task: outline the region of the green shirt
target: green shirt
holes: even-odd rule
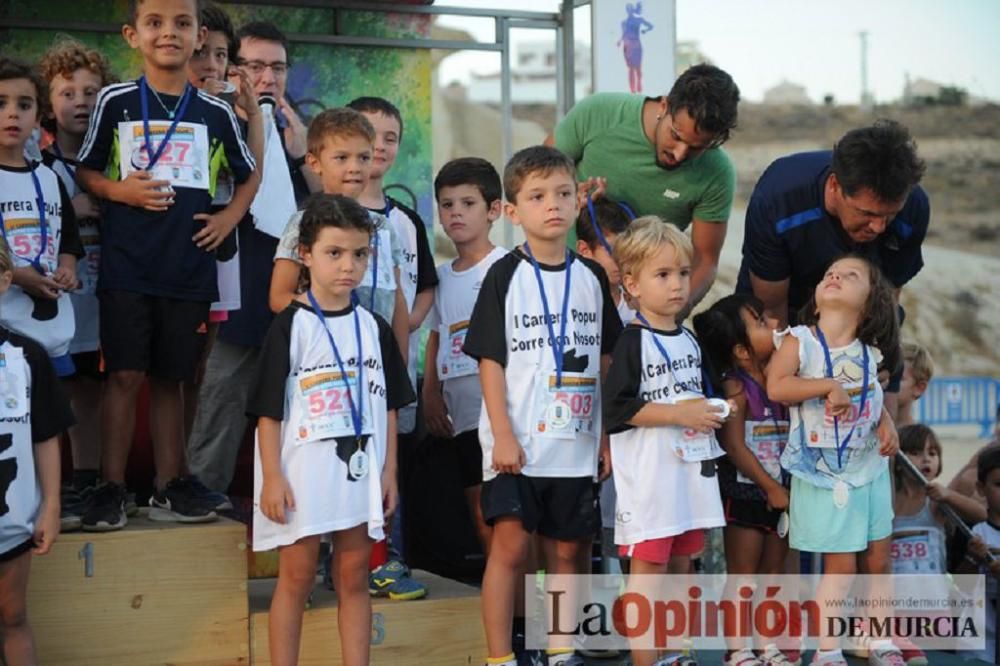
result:
[[[729,156],[720,148],[713,148],[671,170],[663,169],[656,164],[654,147],[643,132],[642,122],[643,96],[618,93],[598,93],[584,99],[575,105],[555,129],[555,146],[575,160],[580,181],[593,177],[606,177],[608,197],[627,204],[639,215],[656,215],[683,230],[694,220],[723,223],[728,221],[735,191],[735,170]]]

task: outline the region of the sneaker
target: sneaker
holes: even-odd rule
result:
[[[547,655],[547,666],[584,666],[585,664],[584,658],[575,652],[570,652],[551,655]]]
[[[869,666],[906,666],[906,662],[900,649],[891,643],[887,645],[871,646],[868,660]]]
[[[928,659],[925,653],[908,639],[904,638],[897,638],[893,641],[899,649],[907,666],[928,666]]]
[[[369,576],[369,593],[375,597],[387,597],[393,600],[413,600],[423,598],[427,593],[427,587],[412,579],[408,567],[403,563],[396,560],[391,560],[376,568]]]
[[[202,483],[198,477],[192,474],[180,477],[185,484],[189,485],[193,492],[208,504],[217,512],[233,510],[233,505],[229,497],[224,493],[212,490]]]
[[[62,485],[60,489],[60,532],[64,533],[79,530],[82,524],[82,516],[87,507],[81,494],[73,485]]]
[[[744,648],[730,653],[725,656],[723,663],[729,666],[761,666],[765,663],[749,648]]]
[[[125,502],[126,490],[124,485],[113,482],[105,482],[97,487],[91,496],[89,506],[81,518],[82,530],[90,532],[108,532],[122,529],[127,523],[125,508]]]
[[[189,523],[199,523],[215,521],[218,517],[214,510],[200,497],[195,494],[190,486],[179,477],[170,481],[163,490],[154,492],[149,501],[150,507],[149,520],[159,521]]]
[[[697,661],[692,655],[681,653],[667,655],[654,663],[654,666],[699,666]]]
[[[138,505],[136,499],[136,494],[132,492],[127,492],[125,500],[125,512],[128,517],[133,517],[138,514]]]
[[[795,649],[788,649],[784,650],[780,649],[774,644],[769,644],[759,656],[761,664],[765,666],[800,666],[802,660],[801,655],[801,650]]]
[[[818,666],[848,666],[848,663],[842,651],[838,649],[838,650],[829,651],[825,654],[821,655],[820,650],[815,651],[811,664]]]

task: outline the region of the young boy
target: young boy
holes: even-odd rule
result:
[[[458,461],[468,506],[484,552],[488,553],[491,531],[484,521],[480,501],[483,462],[478,433],[482,402],[477,363],[462,351],[473,309],[486,273],[493,264],[508,253],[505,249],[494,246],[489,237],[492,225],[502,212],[502,187],[499,175],[490,163],[480,158],[462,158],[446,163],[435,177],[434,186],[440,220],[444,232],[455,245],[458,255],[454,261],[442,263],[437,269],[439,282],[434,292],[434,304],[427,321],[430,331],[425,352],[425,368],[422,389],[424,415],[428,429]]]
[[[897,428],[914,423],[913,412],[914,403],[924,394],[934,374],[934,363],[930,354],[925,348],[918,344],[910,342],[905,342],[901,345],[904,365],[898,397],[898,411],[895,421]]]
[[[981,573],[987,575],[986,598],[986,644],[984,650],[966,656],[976,657],[987,663],[992,663],[995,655],[995,642],[998,638],[995,634],[998,593],[998,580],[1000,574],[1000,516],[1000,448],[991,448],[982,452],[977,462],[977,489],[980,495],[986,498],[987,508],[987,521],[976,524],[972,530],[974,535],[969,544],[969,552],[975,562],[966,561],[960,566],[959,573]],[[993,556],[992,562],[988,558],[988,554]]]
[[[691,241],[680,231],[654,216],[637,218],[617,240],[613,256],[621,271],[623,285],[639,306],[635,322],[626,327],[617,344],[605,386],[604,415],[611,442],[617,500],[615,536],[621,555],[631,558],[630,574],[666,574],[671,557],[689,557],[704,547],[704,529],[726,524],[712,460],[724,453],[711,430],[721,427],[723,414],[705,399],[700,350],[692,334],[680,326],[682,313],[689,298],[692,250]],[[658,659],[655,652],[632,650],[633,664],[648,666]],[[672,655],[670,659],[693,664],[689,658]],[[640,580],[630,577],[630,586]],[[625,522],[620,516],[632,516]]]
[[[367,211],[347,196],[316,195],[301,216],[300,252],[308,273],[309,291],[296,297],[273,321],[260,357],[259,375],[248,405],[248,413],[258,418],[255,472],[254,550],[279,549],[280,569],[269,617],[270,655],[273,664],[297,664],[303,612],[314,583],[320,535],[333,533],[339,632],[343,664],[368,664],[371,638],[371,602],[367,585],[368,563],[373,541],[383,538],[383,525],[396,506],[396,410],[416,398],[406,378],[406,368],[386,321],[352,301],[352,292],[366,271],[373,225]]]
[[[144,75],[137,80],[102,89],[79,156],[78,180],[84,188],[105,201],[102,254],[98,287],[102,354],[108,374],[102,417],[102,485],[83,519],[84,529],[95,531],[117,530],[125,525],[125,469],[134,431],[136,396],[149,377],[152,439],[156,464],[155,490],[150,500],[150,519],[192,522],[216,519],[212,505],[184,473],[182,382],[192,380],[204,347],[210,303],[218,298],[215,251],[246,212],[253,198],[259,177],[230,105],[193,87],[188,82],[188,63],[205,38],[197,0],[132,0],[123,34],[128,45],[142,54]],[[228,167],[237,183],[230,205],[209,215],[219,167]]]
[[[483,456],[482,511],[493,531],[483,584],[483,616],[491,664],[515,665],[510,639],[515,593],[533,534],[540,534],[549,573],[576,573],[581,550],[588,548],[599,524],[594,478],[610,473],[606,437],[601,433],[600,378],[621,328],[604,271],[599,265],[566,249],[567,236],[576,216],[576,185],[574,164],[555,148],[536,146],[517,152],[504,171],[505,214],[525,231],[526,243],[497,261],[488,271],[475,304],[463,351],[478,361],[483,400],[478,432]],[[572,649],[564,645],[551,651],[549,664],[565,664],[572,656]]]
[[[594,200],[588,199],[587,204],[581,209],[576,224],[576,250],[579,255],[595,260],[606,272],[610,285],[613,298],[623,324],[630,322],[634,316],[634,311],[622,289],[619,269],[612,256],[616,238],[625,231],[634,216],[626,206],[605,197]]]

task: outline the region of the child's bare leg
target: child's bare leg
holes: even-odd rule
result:
[[[632,558],[630,566],[630,573],[627,586],[628,591],[637,593],[648,598],[650,591],[639,577],[643,575],[663,575],[668,572],[669,564],[660,564],[652,563]],[[633,666],[652,666],[659,656],[659,652],[655,650],[643,650],[631,649],[632,660]]]
[[[308,597],[314,586],[320,537],[318,535],[303,538],[293,544],[279,548],[279,574],[269,613],[269,634],[271,663],[275,666],[295,666],[298,662],[303,616]]]
[[[0,564],[0,640],[3,650],[3,662],[8,666],[33,666],[37,663],[32,632],[27,620],[26,601],[27,585],[32,554],[28,551],[10,561]]]
[[[338,623],[343,665],[348,666],[368,666],[371,637],[371,599],[368,586],[368,567],[373,541],[369,538],[366,523],[350,529],[333,533],[333,540],[335,589],[338,597]]]
[[[532,535],[525,531],[520,519],[511,517],[501,517],[495,521],[488,559],[483,579],[482,592],[482,612],[489,656],[494,658],[506,656],[512,652],[511,642],[512,624],[516,589],[523,586],[523,568],[527,558]]]
[[[590,555],[593,542],[589,539],[573,541],[542,538],[541,542],[547,574],[559,575],[566,574],[590,574]],[[583,590],[578,584],[565,587],[565,595],[561,597],[560,603],[564,608],[575,609]],[[560,635],[552,638],[548,649],[555,650],[564,650],[573,649],[571,636]],[[548,607],[546,613],[547,617],[555,617]],[[551,599],[550,595],[546,595],[547,604]],[[569,619],[572,624],[576,619]]]
[[[139,391],[146,379],[144,371],[122,370],[109,372],[101,408],[101,460],[102,478],[107,481],[123,484],[125,480],[125,473],[135,428],[136,401]]]
[[[850,585],[850,577],[857,573],[857,553],[826,553],[823,557],[823,566],[824,574],[821,579],[816,594],[816,598],[819,605],[821,626],[827,626],[828,621],[825,610],[839,607],[836,602],[844,598]],[[820,636],[819,646],[820,650],[833,650],[838,648],[837,637]]]
[[[464,493],[472,520],[474,526],[485,556],[489,556],[490,541],[492,534],[492,528],[486,523],[482,512],[481,503],[481,484],[464,488]]]
[[[184,460],[183,403],[181,382],[150,377],[150,424],[156,473],[156,487],[163,490],[167,483],[180,475],[185,467]]]
[[[764,547],[765,535],[758,529],[731,524],[723,529],[727,574],[725,599],[737,599],[739,587],[752,582],[758,568]],[[727,650],[731,652],[749,647],[747,639],[733,635],[726,638]]]

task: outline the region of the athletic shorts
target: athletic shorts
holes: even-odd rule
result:
[[[28,537],[26,541],[4,552],[0,553],[0,563],[12,561],[36,546],[32,537]]]
[[[676,535],[652,539],[635,544],[619,546],[619,556],[634,559],[653,564],[667,564],[671,556],[690,556],[702,550],[705,544],[705,529],[695,529]]]
[[[558,540],[571,541],[594,538],[600,526],[599,506],[593,477],[553,478],[506,474],[500,474],[482,485],[481,505],[485,521],[491,527],[499,517],[517,517],[527,532]]]
[[[170,381],[193,381],[206,343],[210,303],[173,299],[130,292],[113,290],[99,293],[100,313],[100,341],[106,372],[130,370],[144,372],[152,377]]]
[[[458,467],[463,488],[469,488],[482,484],[482,451],[479,441],[477,429],[472,429],[458,434],[451,438],[439,438],[434,445],[446,448],[449,457],[456,461]]]
[[[882,540],[891,536],[894,515],[891,483],[888,466],[875,480],[861,487],[849,489],[847,505],[838,509],[834,503],[832,489],[819,487],[793,476],[791,490],[789,539],[791,548],[816,553],[860,552],[866,550],[870,542]]]
[[[758,529],[770,534],[776,534],[778,524],[782,511],[770,509],[765,501],[729,498],[723,497],[723,506],[727,525],[734,525]]]

